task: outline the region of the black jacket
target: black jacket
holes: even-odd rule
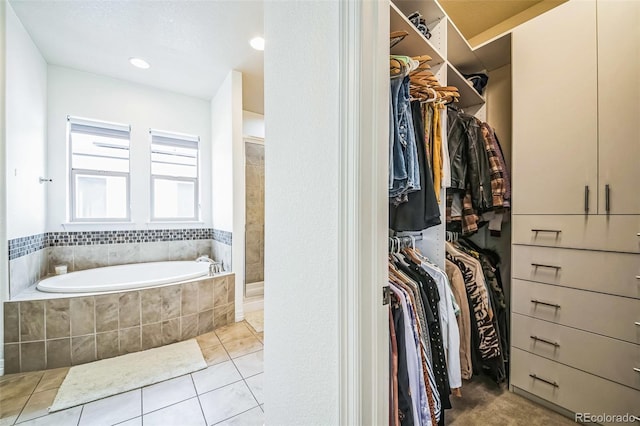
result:
[[[489,162],[479,121],[474,117],[463,113],[450,106],[447,111],[448,131],[448,143],[451,165],[451,173],[452,189],[464,192],[468,186],[471,191],[473,206],[480,214],[492,208],[492,194],[490,176]]]

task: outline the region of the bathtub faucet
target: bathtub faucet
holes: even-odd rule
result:
[[[223,272],[222,271],[222,264],[219,262],[217,262],[210,258],[206,256],[201,256],[196,259],[196,262],[209,262],[209,275],[212,276],[217,273]]]

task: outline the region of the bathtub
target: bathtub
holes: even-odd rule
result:
[[[152,348],[194,338],[235,321],[235,275],[231,272],[222,272],[209,276],[209,263],[190,261],[171,261],[112,266],[74,272],[45,279],[12,300],[4,302],[5,353],[14,354],[5,358],[5,373],[29,372],[32,368],[43,369],[71,366]]]
[[[37,290],[52,293],[86,293],[111,292],[134,289],[141,289],[171,283],[177,283],[209,275],[209,263],[190,261],[166,261],[120,265],[104,267],[73,272],[44,279],[37,284]]]

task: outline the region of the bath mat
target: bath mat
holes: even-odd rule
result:
[[[260,310],[261,311],[257,311],[245,313],[245,320],[253,327],[255,331],[259,333],[264,331],[264,311]]]
[[[49,411],[54,412],[159,382],[190,373],[207,367],[200,348],[195,339],[181,342],[165,346],[76,366],[71,368],[61,386]]]

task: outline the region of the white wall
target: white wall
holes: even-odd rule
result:
[[[46,184],[40,184],[38,178],[46,176],[47,98],[47,64],[17,17],[10,4],[6,6],[6,147],[7,187],[7,238],[11,239],[45,232],[46,218]]]
[[[242,115],[242,73],[232,70],[227,76],[211,102],[212,150],[211,162],[212,166],[213,222],[213,228],[232,232],[232,270],[236,275],[236,319],[243,319],[244,256],[244,221],[245,207],[244,188],[245,184],[244,163],[244,151],[242,133],[243,120]]]
[[[211,101],[212,151],[212,201],[213,205],[212,220],[213,228],[233,232],[233,175],[233,122],[232,118],[233,114],[232,108],[233,102],[233,70],[226,78]]]
[[[54,182],[50,184],[47,226],[48,231],[64,230],[62,224],[67,222],[67,159],[66,116],[70,115],[131,125],[130,167],[131,171],[131,216],[133,224],[128,228],[139,229],[150,227],[185,227],[186,223],[148,225],[150,218],[150,149],[149,128],[196,135],[200,136],[201,157],[200,178],[201,219],[205,226],[211,226],[211,172],[208,160],[211,156],[211,124],[210,105],[207,101],[116,79],[56,66],[49,66],[48,72],[49,80],[48,102],[49,122],[49,173]],[[93,230],[108,229],[109,225],[66,225],[67,230],[89,229]],[[112,227],[122,228],[121,224]]]
[[[248,136],[260,138],[264,138],[265,132],[264,116],[263,115],[248,111],[243,111],[243,135]]]
[[[339,120],[340,106],[339,71],[340,45],[339,2],[288,2],[265,2],[265,39],[269,41],[265,54],[265,114],[266,119],[265,202],[265,334],[265,423],[272,425],[340,425],[339,317],[338,258],[339,241],[339,151],[340,143]],[[311,73],[322,78],[311,79]]]

